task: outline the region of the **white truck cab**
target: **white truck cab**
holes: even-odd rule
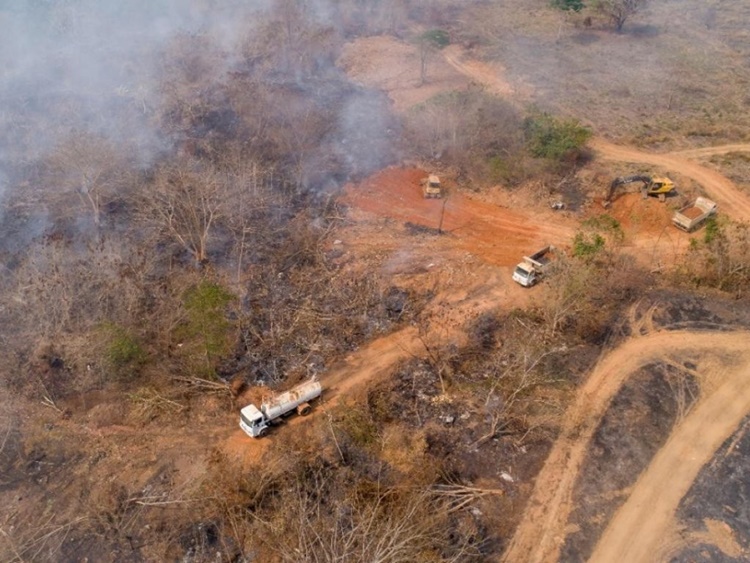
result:
[[[545,270],[552,261],[555,250],[554,246],[548,245],[536,252],[530,256],[524,256],[522,261],[516,265],[512,277],[513,280],[524,287],[530,287],[536,284],[542,278]]]
[[[537,274],[535,268],[531,265],[525,262],[520,262],[515,268],[512,278],[514,281],[525,287],[531,287],[537,282]]]

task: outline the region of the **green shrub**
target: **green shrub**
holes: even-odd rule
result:
[[[227,307],[236,298],[219,284],[211,282],[204,281],[185,292],[183,299],[183,305],[187,315],[186,321],[177,331],[180,338],[196,342],[201,348],[201,352],[209,363],[228,353],[230,348],[233,325],[227,318]]]
[[[425,32],[421,35],[421,39],[428,44],[440,50],[450,44],[450,39],[449,35],[446,31],[439,29],[433,29]]]
[[[585,3],[581,0],[551,0],[551,6],[560,10],[565,11],[572,11],[579,12],[585,8]]]
[[[591,130],[581,125],[578,120],[558,118],[545,113],[541,113],[525,118],[524,127],[528,149],[533,156],[558,161],[568,160],[579,156],[581,150],[592,134]]]
[[[104,343],[104,349],[103,354],[106,365],[117,375],[132,375],[137,373],[146,361],[146,354],[138,339],[121,326],[111,323],[106,323],[102,328]]]
[[[586,219],[580,226],[585,229],[606,234],[613,239],[614,242],[621,242],[624,238],[624,232],[620,223],[613,216],[606,214],[602,214],[597,216]]]
[[[705,244],[711,244],[717,237],[721,235],[721,229],[717,221],[715,216],[712,216],[707,219],[705,223],[704,236],[704,240]]]
[[[589,233],[577,232],[573,240],[573,244],[572,253],[575,258],[590,259],[598,255],[605,248],[605,240],[599,233]]]
[[[574,236],[573,243],[572,253],[574,257],[590,260],[601,256],[603,251],[608,243],[615,244],[621,243],[624,238],[624,232],[619,222],[608,213],[586,219],[581,225],[581,230]]]

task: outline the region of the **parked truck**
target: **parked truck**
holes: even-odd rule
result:
[[[674,225],[688,233],[696,229],[712,215],[716,213],[717,209],[717,204],[711,200],[703,197],[698,197],[694,202],[689,204],[675,212],[672,218]]]
[[[311,380],[297,386],[290,390],[263,402],[259,408],[251,404],[240,410],[240,427],[250,436],[255,438],[264,436],[268,431],[269,427],[279,422],[285,417],[296,412],[301,415],[309,414],[311,407],[310,402],[316,399],[321,395],[322,389],[321,384],[317,381]]]
[[[438,176],[431,173],[428,177],[422,179],[421,182],[423,193],[424,198],[441,198],[443,194],[440,180]]]
[[[525,287],[530,287],[536,284],[540,280],[548,266],[553,261],[553,255],[555,250],[553,246],[549,245],[529,256],[524,256],[522,261],[516,265],[512,278],[516,282]]]

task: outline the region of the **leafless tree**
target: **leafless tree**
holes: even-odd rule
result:
[[[596,0],[593,4],[593,8],[609,19],[617,32],[621,31],[624,25],[629,18],[642,10],[647,3],[647,0]]]
[[[197,264],[204,264],[208,262],[208,245],[218,223],[227,215],[229,209],[237,203],[232,196],[234,187],[228,177],[207,167],[174,164],[160,169],[156,174],[152,183],[143,186],[143,196],[142,211],[147,218],[176,242],[193,257]]]
[[[70,214],[68,199],[72,194],[76,194],[79,200],[91,214],[95,227],[100,228],[103,210],[106,204],[118,197],[123,197],[128,175],[128,166],[124,157],[125,151],[122,147],[118,148],[105,138],[96,135],[79,132],[70,135],[62,140],[48,158],[48,165],[46,183],[50,185],[45,195],[48,203],[52,202],[59,213]]]
[[[427,490],[401,491],[383,488],[370,499],[363,499],[338,506],[332,520],[308,489],[296,489],[297,500],[290,525],[292,529],[291,540],[280,544],[278,548],[283,561],[305,562],[364,561],[383,563],[409,562],[421,557],[444,561],[459,561],[465,558],[470,550],[467,546],[458,546],[454,554],[440,557],[441,548],[446,544],[444,525],[450,512],[450,505],[447,498]]]

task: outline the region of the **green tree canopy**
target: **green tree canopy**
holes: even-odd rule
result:
[[[551,0],[551,5],[555,8],[565,11],[570,11],[579,12],[586,7],[583,0]]]
[[[586,127],[581,125],[578,120],[559,118],[546,113],[529,116],[525,121],[525,133],[529,150],[534,157],[543,158],[561,161],[578,155],[582,148],[593,133]]]

